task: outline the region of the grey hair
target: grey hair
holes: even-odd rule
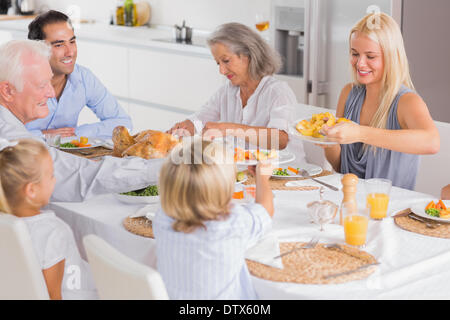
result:
[[[229,23],[219,26],[218,28],[209,38],[207,42],[210,47],[216,44],[220,43],[228,47],[230,51],[239,56],[244,55],[249,58],[249,74],[252,79],[259,80],[263,77],[268,75],[272,75],[279,71],[282,65],[282,61],[279,53],[268,44],[260,35],[243,24],[237,23]]]
[[[41,57],[49,61],[51,54],[51,48],[44,41],[26,40],[12,40],[0,46],[0,82],[5,81],[11,83],[20,93],[23,89],[24,82],[23,75],[23,58],[24,54],[30,54],[35,57]]]

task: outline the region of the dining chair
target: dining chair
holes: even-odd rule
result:
[[[0,213],[0,300],[48,300],[49,297],[42,271],[34,251],[28,229],[24,222],[12,215]]]
[[[438,153],[433,155],[422,155],[420,163],[416,183],[415,191],[432,195],[438,199],[440,198],[441,188],[442,188],[450,183],[450,171],[449,167],[450,159],[450,123],[434,121],[440,135],[440,149]]]
[[[156,270],[135,261],[121,253],[99,237],[91,234],[84,237],[83,242],[97,288],[99,296],[102,300],[168,300],[168,295],[161,276]]]

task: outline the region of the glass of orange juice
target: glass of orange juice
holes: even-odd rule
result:
[[[370,218],[377,220],[381,220],[387,216],[388,207],[389,203],[390,192],[392,185],[392,181],[385,179],[370,179],[366,181],[367,200],[366,205],[370,212]]]
[[[356,205],[344,203],[341,208],[343,216],[344,226],[345,242],[351,246],[362,247],[366,244],[368,225],[369,218],[368,217],[368,208],[360,208],[356,207]]]

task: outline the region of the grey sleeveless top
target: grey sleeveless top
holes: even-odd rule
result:
[[[391,179],[393,186],[414,190],[419,163],[419,155],[408,154],[380,148],[378,148],[375,154],[371,146],[364,149],[362,143],[355,143],[347,145],[341,145],[341,174],[352,173],[363,179],[379,178]],[[344,117],[360,124],[360,114],[366,95],[366,90],[365,86],[354,86],[351,91],[346,101]],[[412,91],[406,87],[402,86],[398,94],[391,105],[388,118],[387,129],[392,130],[397,130],[401,129],[397,116],[398,103],[401,96]]]

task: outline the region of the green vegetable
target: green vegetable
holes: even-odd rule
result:
[[[429,215],[435,217],[440,217],[440,211],[439,209],[431,208],[432,209],[427,209],[425,212]]]
[[[122,195],[135,196],[155,196],[159,195],[157,186],[155,185],[151,186],[149,186],[143,189],[133,191],[122,193],[121,193]]]
[[[239,182],[245,179],[245,175],[244,172],[238,172],[236,178],[237,182]]]
[[[78,147],[73,144],[69,142],[67,143],[60,144],[60,147],[67,148],[74,148]]]
[[[287,169],[283,169],[285,170],[275,170],[273,171],[273,175],[284,176],[290,176],[290,175],[287,171]]]

